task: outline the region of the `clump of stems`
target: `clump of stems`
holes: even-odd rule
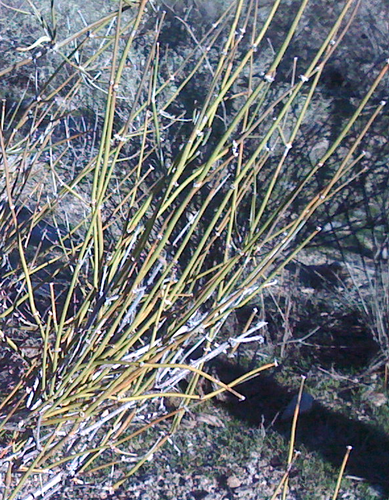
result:
[[[2,339],[27,367],[1,404],[0,432],[5,446],[1,460],[4,500],[51,494],[68,478],[80,480],[107,466],[117,468],[125,456],[131,465],[110,487],[117,488],[172,437],[186,411],[226,390],[240,397],[238,384],[274,365],[272,360],[228,385],[214,379],[204,369],[212,359],[244,342],[260,342],[263,322],[252,323],[250,330],[227,339],[222,328],[229,315],[255,298],[320,228],[298,243],[297,236],[320,205],[336,194],[359,170],[354,153],[382,106],[378,106],[340,163],[333,167],[325,186],[315,188],[314,177],[330,164],[330,159],[357,120],[388,68],[384,67],[339,136],[315,165],[309,165],[297,185],[283,187],[283,170],[315,94],[324,67],[342,37],[358,2],[348,1],[300,78],[284,85],[277,81],[277,72],[309,1],[303,0],[286,36],[259,78],[254,69],[281,1],[275,1],[264,21],[259,18],[258,1],[233,1],[220,19],[176,62],[164,56],[159,39],[165,18],[146,0],[133,3],[118,1],[117,10],[62,41],[54,26],[42,23],[45,34],[42,50],[50,53],[56,68],[22,117],[15,113],[7,130],[3,113],[3,130],[0,135],[2,159],[4,249],[17,260],[2,277],[17,286],[16,300],[3,306],[0,316],[4,324],[12,320],[28,326],[41,350],[41,356],[30,360],[5,330]],[[90,91],[104,97],[104,116],[101,130],[95,127],[94,144],[79,169],[70,169],[67,163],[79,137],[77,133],[58,140],[55,126],[82,94]],[[192,115],[173,111],[182,94],[206,67],[209,75],[206,92],[198,101]],[[47,216],[57,229],[55,245],[31,252],[28,242]],[[64,232],[57,215],[70,201],[82,207]],[[146,55],[137,74],[127,87],[141,32]],[[18,207],[32,202],[37,206],[27,225],[21,226]],[[35,61],[29,56],[0,72],[2,77]],[[198,386],[203,378],[219,387],[202,394]],[[165,408],[164,399],[173,396],[181,401],[172,412]],[[244,92],[237,90],[242,76],[249,82]],[[298,213],[293,210],[295,200],[306,200]],[[132,447],[141,435],[144,448]],[[152,23],[154,30],[143,30]]]

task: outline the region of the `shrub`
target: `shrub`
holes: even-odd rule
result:
[[[262,321],[254,322],[246,333],[229,338],[222,328],[229,315],[255,298],[319,229],[297,244],[295,239],[318,208],[358,174],[356,149],[383,105],[378,106],[341,160],[331,165],[330,160],[359,117],[388,67],[382,70],[336,139],[316,162],[301,169],[292,186],[285,174],[290,150],[299,140],[301,127],[315,98],[320,75],[346,30],[353,2],[348,0],[308,65],[294,72],[290,81],[278,81],[277,72],[309,2],[303,0],[285,36],[273,53],[265,39],[279,8],[279,0],[260,12],[256,2],[234,1],[199,39],[182,17],[182,38],[191,40],[181,51],[158,39],[163,31],[165,14],[155,3],[143,0],[137,4],[118,2],[119,8],[62,40],[54,9],[47,18],[33,8],[45,38],[27,48],[11,66],[0,72],[3,78],[31,64],[37,68],[45,57],[52,72],[35,79],[35,89],[25,107],[23,95],[7,116],[3,111],[1,142],[3,183],[1,235],[6,258],[2,273],[3,287],[12,299],[2,302],[3,342],[23,367],[0,405],[5,416],[0,425],[8,469],[3,498],[11,500],[32,491],[34,495],[51,493],[66,479],[80,481],[84,474],[119,464],[123,456],[132,464],[112,485],[116,489],[170,439],[187,410],[225,390],[234,392],[234,386],[274,364],[269,362],[227,386],[206,373],[205,367],[213,358],[244,342],[261,342]],[[40,356],[33,355],[13,336],[16,329],[25,330]],[[202,378],[211,379],[219,388],[202,395],[198,386]],[[176,409],[168,411],[163,403],[166,397],[180,398]]]

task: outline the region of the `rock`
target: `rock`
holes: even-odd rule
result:
[[[240,479],[237,476],[233,475],[228,477],[226,482],[229,487],[233,489],[238,488],[242,483]]]
[[[313,396],[306,392],[303,392],[300,404],[299,414],[302,414],[310,412],[313,406],[314,400]],[[298,399],[298,395],[295,395],[287,406],[282,415],[281,418],[282,421],[287,420],[293,418]]]

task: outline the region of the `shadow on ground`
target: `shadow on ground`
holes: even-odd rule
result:
[[[383,499],[387,499],[389,495],[389,436],[370,424],[358,421],[331,410],[319,403],[315,402],[313,409],[307,414],[300,415],[296,440],[297,450],[302,444],[309,450],[321,455],[322,459],[330,463],[338,472],[348,445],[353,447],[347,466],[346,474],[360,478],[373,486],[378,487]],[[223,404],[234,417],[252,426],[259,426],[263,424],[281,434],[289,442],[291,421],[282,421],[281,415],[291,399],[290,390],[280,385],[272,376],[263,376],[243,384],[238,387],[239,392],[245,396],[246,400],[241,402],[233,401]],[[227,383],[243,374],[242,370],[227,362],[221,362],[217,370],[222,380]]]

